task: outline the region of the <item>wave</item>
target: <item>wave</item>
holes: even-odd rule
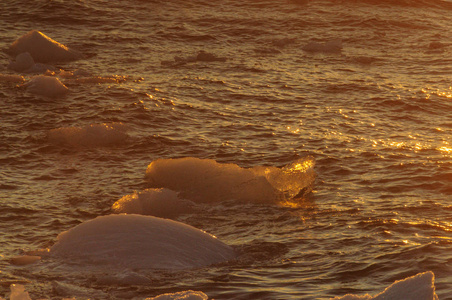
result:
[[[300,199],[311,191],[315,178],[314,166],[316,161],[311,157],[302,158],[281,168],[270,166],[260,166],[247,169],[234,164],[223,164],[211,159],[202,159],[190,157],[175,159],[158,159],[149,164],[146,171],[146,178],[152,187],[159,188],[167,188],[179,192],[181,197],[197,202],[215,202],[227,200],[234,200],[259,203],[278,203]]]

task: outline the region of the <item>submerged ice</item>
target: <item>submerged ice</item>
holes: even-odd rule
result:
[[[227,200],[235,200],[259,203],[273,203],[290,200],[301,196],[310,191],[315,177],[314,167],[315,161],[310,157],[302,158],[282,168],[262,166],[246,169],[234,164],[223,164],[211,159],[203,159],[188,157],[177,159],[159,159],[154,161],[147,167],[146,176],[152,187],[161,188],[163,187],[180,192],[180,197],[199,202],[213,202]]]
[[[127,126],[122,123],[103,123],[101,124],[91,124],[79,127],[75,126],[69,127],[63,127],[50,130],[47,135],[50,142],[58,144],[80,147],[109,146],[108,145],[120,144],[125,141],[129,136],[127,133]]]
[[[50,249],[49,254],[53,257],[59,257],[72,262],[87,263],[93,265],[103,265],[114,266],[131,269],[162,269],[171,270],[197,268],[227,261],[235,257],[234,250],[210,234],[180,222],[149,216],[120,214],[104,216],[82,223],[71,229],[58,235],[57,241]]]

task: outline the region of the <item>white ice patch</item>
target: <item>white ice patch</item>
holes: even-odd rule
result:
[[[130,137],[127,133],[127,126],[122,123],[104,123],[100,124],[92,124],[81,127],[64,127],[50,130],[47,135],[50,142],[74,146],[88,147],[103,146],[118,144],[125,142]]]
[[[438,300],[438,297],[435,292],[434,280],[434,276],[433,272],[429,271],[428,272],[420,273],[416,275],[393,283],[382,292],[374,296],[367,295],[346,295],[342,297],[337,297],[333,300],[398,300],[402,299],[419,300]]]
[[[300,159],[282,168],[260,166],[248,169],[242,168],[235,164],[222,164],[210,159],[201,159],[189,157],[177,159],[161,159],[151,162],[146,171],[146,177],[153,187],[163,187],[180,192],[181,197],[199,202],[211,202],[235,199],[236,200],[259,203],[272,203],[292,199],[301,193],[310,191],[313,182],[315,178],[314,161],[311,157]]]
[[[16,56],[27,51],[36,62],[46,63],[48,62],[67,61],[83,58],[81,54],[56,41],[36,30],[32,30],[15,41],[14,43],[5,51],[11,55]]]
[[[201,267],[227,261],[235,257],[234,250],[210,234],[180,222],[149,216],[120,214],[98,217],[80,224],[69,230],[58,235],[57,243],[50,248],[50,256],[64,259],[74,263],[116,267],[132,269],[156,269],[177,270]]]
[[[147,215],[151,215],[159,217],[173,217],[183,213],[191,212],[194,204],[193,202],[179,198],[177,193],[168,189],[162,188],[160,189],[149,189],[139,192],[134,192],[133,194],[124,196],[113,204],[112,209],[115,213],[129,213]]]
[[[34,77],[29,81],[24,84],[28,92],[39,95],[50,97],[55,97],[63,95],[67,93],[68,89],[58,78],[49,76],[40,75]]]

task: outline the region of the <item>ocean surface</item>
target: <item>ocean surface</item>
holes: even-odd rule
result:
[[[52,97],[37,95],[27,88],[16,75],[29,82],[38,72],[15,71],[7,67],[14,57],[0,51],[0,240],[0,296],[6,296],[12,283],[24,284],[32,299],[75,297],[79,299],[139,299],[187,290],[201,291],[214,299],[329,299],[349,293],[375,295],[395,281],[429,270],[435,274],[436,293],[441,300],[452,299],[452,2],[436,0],[248,0],[188,1],[132,0],[3,0],[0,5],[0,49],[4,50],[29,31],[36,30],[82,54],[84,58],[66,62],[47,62],[55,77],[67,86],[69,93]],[[242,197],[230,196],[224,191],[237,190],[233,183],[204,196],[203,184],[198,181],[191,191],[197,209],[174,214],[171,218],[211,234],[240,253],[238,258],[221,264],[179,271],[138,269],[133,271],[150,282],[112,280],[110,268],[67,262],[63,264],[45,258],[31,265],[11,264],[12,258],[56,244],[58,234],[97,217],[112,214],[112,205],[124,196],[155,187],[145,173],[152,161],[171,162],[181,158],[227,164],[241,170],[264,167],[281,168],[296,162],[308,162],[316,176],[306,180],[298,195],[285,196],[285,201],[260,201],[259,190]],[[203,176],[210,183],[222,185],[225,179]],[[204,169],[196,169],[191,175],[202,181]]]

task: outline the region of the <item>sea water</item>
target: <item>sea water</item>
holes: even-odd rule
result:
[[[6,50],[21,37],[35,29],[80,55],[69,60],[43,61],[0,51],[0,296],[8,296],[11,287],[23,286],[32,299],[47,298],[141,299],[191,290],[214,299],[327,299],[347,295],[377,295],[394,282],[422,273],[427,274],[407,281],[412,286],[421,277],[423,284],[433,280],[439,299],[452,299],[452,84],[452,4],[448,1],[404,0],[236,1],[82,0],[78,1],[6,0],[0,3],[0,49]],[[61,233],[118,211],[118,200],[150,204],[141,214],[159,214],[207,233],[234,250],[234,258],[213,265],[179,270],[127,267],[112,272],[109,264],[89,263],[48,255]],[[301,180],[285,181],[275,174],[293,174],[295,162],[311,162],[295,174]],[[126,248],[145,265],[148,261],[135,246]],[[179,163],[183,161],[195,162],[190,169]],[[121,235],[109,234],[121,246]],[[292,194],[287,186],[300,183]],[[151,165],[162,167],[154,174]]]

